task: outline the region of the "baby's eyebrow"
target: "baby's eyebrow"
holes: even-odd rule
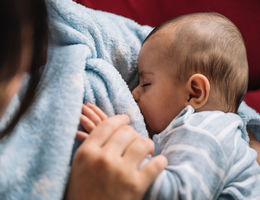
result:
[[[148,75],[153,75],[153,72],[149,72],[141,71],[139,73],[138,71],[138,76],[141,77],[143,77],[145,75],[150,74]]]

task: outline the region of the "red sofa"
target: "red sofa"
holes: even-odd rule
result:
[[[245,99],[248,105],[260,112],[260,58],[260,4],[259,0],[249,0],[245,1],[239,0],[195,0],[197,1],[189,0],[116,0],[110,1],[104,0],[74,0],[77,2],[94,9],[102,10],[125,16],[134,20],[141,24],[155,26],[162,22],[177,16],[180,15],[193,12],[198,12],[213,11],[221,13],[233,21],[238,27],[244,37],[247,49],[249,65],[249,85],[248,92]]]

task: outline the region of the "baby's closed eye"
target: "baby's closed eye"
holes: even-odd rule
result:
[[[140,85],[142,86],[140,87],[144,87],[149,86],[152,84],[150,83],[144,83]]]

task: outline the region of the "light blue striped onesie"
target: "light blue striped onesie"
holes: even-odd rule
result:
[[[215,199],[222,200],[226,199],[247,200],[260,200],[260,168],[256,161],[256,153],[241,136],[241,129],[243,125],[242,119],[236,114],[232,113],[226,113],[219,111],[211,111],[195,112],[191,106],[187,106],[168,126],[164,131],[153,138],[156,146],[155,155],[162,154],[166,156],[168,160],[168,166],[157,178],[146,194],[145,199],[181,199],[194,200]]]

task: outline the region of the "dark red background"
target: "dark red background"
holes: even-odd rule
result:
[[[183,14],[195,12],[211,11],[218,12],[226,16],[236,24],[242,33],[247,47],[249,66],[249,90],[250,90],[245,99],[248,104],[260,112],[260,65],[260,0],[115,0],[111,1],[107,0],[74,0],[77,2],[91,8],[107,11],[130,18],[141,24],[155,26],[164,21]]]

